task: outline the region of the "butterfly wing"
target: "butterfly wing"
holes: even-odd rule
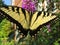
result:
[[[54,18],[56,18],[56,16],[51,14],[50,12],[49,14],[46,13],[46,14],[44,14],[44,12],[41,13],[39,16],[36,15],[40,12],[37,13],[37,12],[35,14],[33,14],[34,16],[32,17],[32,19],[31,19],[31,25],[30,25],[30,28],[31,30],[37,29],[38,27],[54,19]],[[44,15],[46,15],[44,16]]]
[[[44,12],[42,12],[40,13],[40,12],[37,12],[33,14],[31,19],[31,23],[29,27],[29,22],[30,22],[29,20],[30,20],[30,15],[29,15],[29,12],[21,8],[18,9],[19,13],[17,13],[17,7],[13,7],[13,10],[12,10],[12,7],[10,6],[8,7],[8,9],[5,8],[4,7],[0,9],[0,10],[2,10],[2,11],[0,11],[2,13],[4,12],[7,13],[5,15],[8,14],[8,16],[12,17],[14,20],[18,21],[22,25],[23,28],[28,29],[30,28],[31,30],[37,29],[39,26],[42,25],[52,20],[53,19],[57,17],[55,15],[53,15],[50,12],[47,17],[47,13],[46,14],[44,14]],[[45,15],[45,16],[44,16]]]
[[[0,11],[1,13],[6,13],[6,14],[4,14],[6,16],[6,14],[8,14],[8,16],[9,16],[20,23],[22,25],[23,28],[28,29],[29,28],[28,22],[29,23],[29,14],[28,11],[24,10],[25,9],[19,8],[19,13],[17,13],[17,7],[13,7],[13,9],[12,9],[12,6],[9,6],[8,9],[4,7],[0,8]],[[14,11],[13,11],[14,10]]]

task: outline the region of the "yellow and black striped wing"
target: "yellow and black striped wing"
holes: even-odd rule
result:
[[[56,16],[51,14],[51,13],[40,12],[36,12],[35,15],[34,13],[32,18],[31,21],[30,29],[33,30],[37,29],[38,27],[54,19],[55,17],[56,19]],[[44,13],[45,13],[45,14],[44,15]]]
[[[51,14],[52,13],[47,13],[47,11],[44,15],[44,12],[40,11],[42,12],[35,12],[34,14],[29,15],[31,14],[27,11],[27,10],[17,7],[12,6],[14,7],[10,6],[7,6],[9,7],[7,8],[4,7],[0,8],[0,12],[3,13],[4,12],[14,19],[15,20],[19,22],[22,26],[23,28],[27,30],[27,29],[34,30],[38,28],[40,26],[54,19],[55,17],[56,19],[56,16]],[[31,15],[32,15],[32,19],[31,16]],[[31,21],[30,22],[30,20],[31,20]]]
[[[11,6],[6,7],[8,8],[4,7],[0,8],[0,12],[3,13],[4,12],[17,21],[21,24],[23,28],[28,29],[29,27],[29,16],[30,16],[28,11],[25,10],[19,7],[16,7],[12,6],[14,7]]]

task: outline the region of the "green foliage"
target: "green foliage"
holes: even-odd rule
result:
[[[60,0],[52,0],[55,2],[59,2]]]
[[[1,1],[3,0],[0,0],[0,7],[3,5],[5,4]]]
[[[7,37],[10,31],[10,27],[11,25],[9,21],[5,19],[0,23],[0,38],[3,38]]]
[[[7,42],[9,41],[2,39],[4,40],[0,39],[0,45],[14,45],[14,41],[12,40],[11,42]]]
[[[2,4],[2,0],[0,0],[0,7]]]
[[[10,29],[11,25],[11,23],[7,20],[5,19],[4,18],[0,24],[0,45],[13,45],[14,44],[13,41],[9,42],[7,41],[9,33],[11,32],[11,27]]]

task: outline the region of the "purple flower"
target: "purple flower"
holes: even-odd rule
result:
[[[28,0],[23,0],[22,4],[22,8],[26,9],[26,10],[34,12],[35,10],[36,12],[36,1]]]

